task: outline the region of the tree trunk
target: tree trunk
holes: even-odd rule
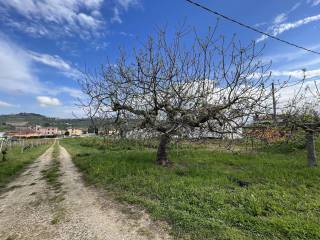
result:
[[[313,131],[307,131],[306,134],[306,145],[308,157],[308,165],[309,167],[313,167],[317,166],[316,156],[315,143],[315,135]]]
[[[126,131],[122,128],[120,128],[120,133],[119,131],[120,137],[121,139],[125,139],[126,137]]]
[[[157,155],[156,164],[164,166],[166,166],[170,164],[170,162],[168,158],[167,149],[168,144],[170,141],[170,137],[166,134],[162,134],[160,138],[160,142],[158,148]]]

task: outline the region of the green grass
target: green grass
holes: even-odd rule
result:
[[[49,167],[46,169],[42,170],[43,177],[44,177],[50,187],[52,187],[54,190],[59,191],[61,187],[61,183],[59,180],[60,174],[61,176],[60,169],[60,162],[58,158],[59,150],[57,142],[56,144],[55,142],[54,147],[52,154],[52,160]]]
[[[277,147],[276,152],[273,148],[256,153],[239,153],[235,154],[186,145],[178,151],[172,150],[169,157],[176,163],[170,168],[159,167],[154,165],[155,149],[132,142],[127,142],[128,146],[121,150],[118,142],[107,142],[107,146],[97,139],[69,139],[61,142],[73,154],[73,160],[77,166],[84,174],[86,180],[90,183],[106,189],[118,200],[146,208],[153,218],[167,221],[172,228],[172,233],[176,238],[191,239],[302,239],[320,239],[320,168],[310,169],[306,167],[306,153],[302,150],[298,149],[291,151]]]
[[[25,166],[31,163],[39,157],[50,145],[42,145],[35,147],[25,150],[22,154],[21,149],[21,147],[16,147],[9,149],[8,153],[6,155],[7,160],[6,161],[2,161],[2,154],[0,154],[0,191],[5,187],[7,183],[8,183],[23,170]]]
[[[57,142],[56,141],[52,154],[52,160],[48,168],[43,170],[42,174],[48,185],[49,186],[54,190],[54,192],[50,199],[50,202],[52,206],[53,215],[53,219],[51,220],[51,224],[58,224],[65,216],[65,210],[61,204],[59,203],[64,200],[64,193],[62,190],[62,184],[60,180],[61,173],[60,169],[59,152],[59,146]]]

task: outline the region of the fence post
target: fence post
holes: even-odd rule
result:
[[[2,149],[4,140],[1,140],[0,151],[1,153]]]
[[[253,152],[254,146],[254,142],[252,136],[251,139],[251,148]]]
[[[21,153],[23,153],[24,149],[23,150],[24,146],[24,140],[22,140],[22,144],[20,145],[22,145],[21,149]]]

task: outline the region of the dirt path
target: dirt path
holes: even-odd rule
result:
[[[8,185],[8,191],[0,196],[0,240],[23,239],[59,239],[54,236],[56,236],[54,226],[51,225],[52,213],[48,200],[48,190],[46,182],[42,177],[41,171],[49,165],[53,149],[50,147],[43,155],[32,164],[28,168],[21,176]]]
[[[0,239],[8,240],[19,239],[37,240],[52,239],[89,240],[93,239],[102,240],[119,240],[170,239],[166,232],[155,226],[145,213],[128,214],[124,213],[125,208],[115,204],[106,197],[105,193],[99,192],[94,188],[85,186],[80,175],[72,162],[69,154],[63,147],[59,146],[60,154],[59,158],[61,175],[59,180],[61,183],[61,190],[58,192],[50,188],[42,177],[41,171],[49,167],[52,156],[52,147],[49,149],[19,177],[7,187],[9,190],[0,196]]]

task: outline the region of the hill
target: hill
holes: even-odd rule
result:
[[[57,128],[64,129],[69,127],[80,128],[88,128],[90,125],[90,121],[88,118],[74,119],[67,119],[53,118],[47,117],[43,115],[32,113],[19,113],[17,114],[0,115],[0,131],[10,130],[14,128],[12,125],[27,125],[25,124],[31,125],[54,126],[59,127]]]

